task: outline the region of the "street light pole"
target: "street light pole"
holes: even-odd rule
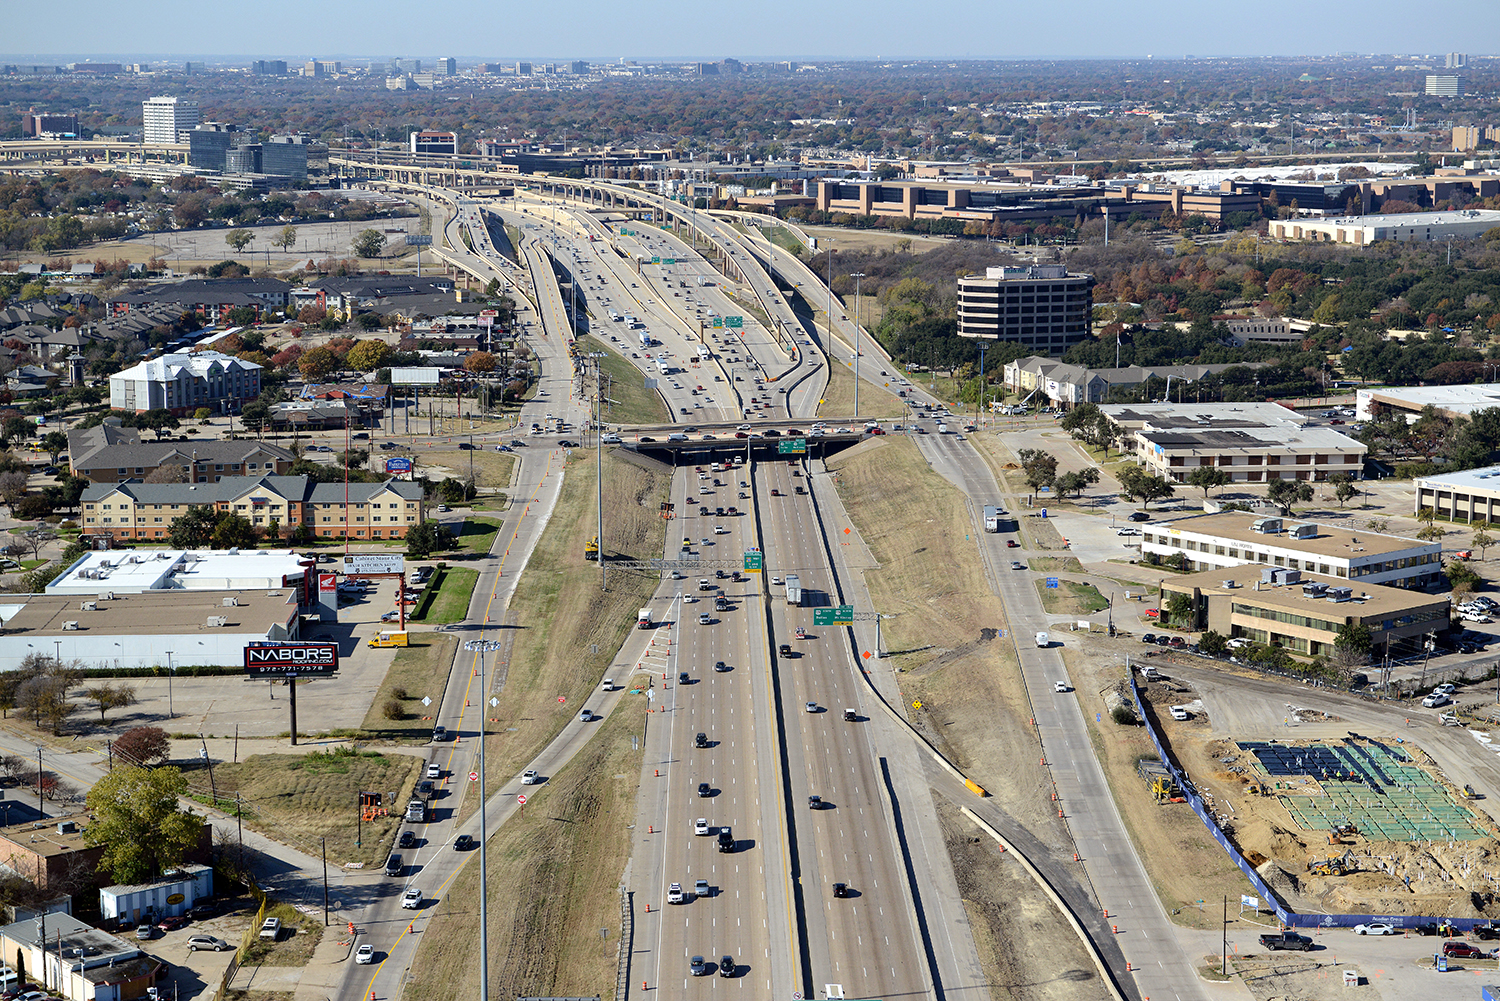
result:
[[[172,651],[169,650],[165,652],[168,659],[169,671],[169,718],[175,718],[175,712],[173,707],[172,680],[175,673],[172,663]]]
[[[859,379],[860,335],[859,311],[860,299],[860,281],[865,275],[861,271],[849,275],[856,280],[854,336],[854,348],[855,352],[854,365],[855,384],[854,389],[854,418],[858,420],[859,410]]]

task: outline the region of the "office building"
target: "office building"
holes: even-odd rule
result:
[[[1142,553],[1162,560],[1180,555],[1188,571],[1217,571],[1249,564],[1315,573],[1349,583],[1404,588],[1423,588],[1440,581],[1442,565],[1442,544],[1383,534],[1273,517],[1260,517],[1242,512],[1223,512],[1142,525]]]
[[[443,57],[436,60],[435,73],[440,76],[455,76],[457,72],[456,67],[456,60],[451,57]]]
[[[1290,410],[1271,403],[1191,403],[1107,404],[1100,408],[1122,430],[1122,450],[1132,452],[1140,465],[1175,483],[1183,483],[1195,467],[1216,465],[1235,482],[1258,483],[1280,479],[1320,481],[1337,472],[1359,480],[1368,446],[1329,427],[1319,426]]]
[[[1500,466],[1489,466],[1414,479],[1414,514],[1420,516],[1423,511],[1434,511],[1438,517],[1468,524],[1479,522],[1500,523]]]
[[[110,407],[137,412],[162,409],[180,416],[204,407],[221,414],[238,412],[244,403],[257,397],[261,391],[261,365],[214,351],[168,354],[137,364],[110,377]]]
[[[118,484],[98,484],[86,488],[81,501],[84,531],[89,534],[111,533],[116,539],[165,540],[173,522],[192,508],[207,506],[219,512],[234,512],[263,530],[301,526],[320,538],[389,539],[403,538],[408,528],[421,523],[424,516],[423,487],[418,483],[393,479],[382,483],[315,483],[305,476],[226,477],[213,484],[150,484],[132,481]]]
[[[1373,659],[1421,653],[1428,634],[1448,627],[1451,601],[1443,596],[1365,583],[1353,587],[1338,577],[1256,566],[1246,566],[1163,579],[1160,600],[1164,603],[1177,593],[1188,596],[1193,610],[1191,628],[1212,630],[1228,638],[1245,638],[1260,644],[1272,644],[1304,658],[1331,655],[1341,629],[1350,624],[1365,626],[1371,632]]]
[[[181,137],[197,127],[200,123],[199,102],[168,96],[158,96],[143,102],[143,143],[147,145],[158,145],[173,144],[184,141]]]
[[[1038,265],[1027,267],[989,267],[984,277],[970,276],[958,279],[958,332],[960,336],[1023,344],[1030,350],[1058,356],[1089,335],[1092,312],[1092,275],[1068,273],[1063,265]]]
[[[411,153],[418,154],[442,155],[457,156],[458,137],[455,132],[424,131],[409,133],[409,148]]]
[[[422,68],[422,63],[420,59],[409,59],[395,58],[391,60],[391,69],[396,72],[400,73],[411,74],[421,72]]]
[[[342,71],[341,62],[334,60],[309,60],[303,65],[302,76],[320,78],[339,75]]]
[[[1268,223],[1268,235],[1275,239],[1366,245],[1381,240],[1404,242],[1441,242],[1450,238],[1479,236],[1500,224],[1500,211],[1473,209],[1332,218],[1320,220],[1306,219],[1273,220]]]
[[[1425,96],[1450,97],[1461,97],[1464,93],[1462,77],[1455,75],[1444,75],[1430,74],[1426,76],[1425,91]]]
[[[78,131],[77,118],[76,114],[58,114],[43,112],[39,113],[30,108],[22,117],[22,133],[25,138],[60,138],[76,136]]]
[[[529,62],[518,61],[515,65],[515,74],[522,76],[530,76],[533,72],[533,65]]]
[[[45,593],[94,596],[99,593],[134,594],[159,590],[190,591],[218,591],[296,589],[303,595],[303,604],[315,603],[315,581],[309,581],[314,561],[290,550],[167,550],[148,551],[138,554],[117,550],[91,551],[81,556],[45,588]]]
[[[1468,418],[1474,411],[1500,406],[1500,383],[1439,386],[1391,387],[1356,390],[1356,418],[1364,422],[1386,412],[1393,411],[1408,415],[1408,421],[1415,420],[1429,405],[1441,416],[1450,419]]]
[[[112,483],[149,478],[162,467],[177,467],[184,482],[195,483],[215,482],[224,476],[286,474],[295,460],[291,452],[279,446],[252,439],[207,439],[191,442],[154,441],[142,442],[137,431],[119,426],[119,417],[108,417],[104,423],[90,429],[68,431],[69,454],[68,464],[72,474],[96,482]]]
[[[1092,369],[1041,356],[1032,356],[1007,363],[1003,369],[1004,387],[1034,405],[1042,400],[1068,410],[1081,403],[1102,403],[1114,387],[1128,388],[1140,385],[1152,379],[1187,383],[1240,364],[1250,368],[1264,367],[1264,363],[1221,363],[1210,365],[1132,366]]]
[[[576,75],[587,75],[590,71],[590,62],[579,60],[574,60],[567,65],[570,73]]]
[[[251,63],[251,73],[258,75],[286,75],[289,66],[285,60],[256,60]]]
[[[256,172],[299,180],[306,180],[308,174],[309,152],[312,145],[306,135],[274,135],[260,145],[260,164]]]
[[[262,174],[261,157],[262,145],[257,142],[233,147],[226,151],[225,161],[223,169],[224,173],[230,175]]]
[[[235,125],[215,122],[205,122],[188,132],[187,136],[189,147],[189,165],[205,170],[226,171],[226,156],[232,148],[250,142],[250,136]]]
[[[1445,57],[1445,68],[1450,69],[1462,69],[1467,67],[1467,55],[1462,53],[1448,53]]]

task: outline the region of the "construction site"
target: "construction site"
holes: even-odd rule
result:
[[[1330,734],[1342,721],[1326,714],[1289,707],[1288,723],[1307,721],[1320,736],[1301,739],[1234,739],[1214,733],[1201,703],[1181,682],[1143,684],[1142,694],[1167,747],[1221,827],[1290,910],[1302,914],[1351,914],[1446,918],[1500,918],[1500,828],[1476,803],[1479,797],[1472,788],[1451,783],[1424,750],[1404,735]],[[1137,766],[1147,790],[1164,809],[1189,809],[1160,761],[1144,758]]]

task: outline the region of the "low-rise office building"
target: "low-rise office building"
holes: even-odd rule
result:
[[[1500,464],[1414,479],[1414,515],[1419,516],[1425,511],[1434,511],[1438,517],[1464,523],[1487,522],[1500,525]]]
[[[374,540],[403,538],[410,527],[421,523],[425,516],[422,487],[416,483],[392,479],[383,483],[315,483],[305,476],[266,476],[226,477],[213,484],[151,484],[132,481],[115,484],[97,484],[86,489],[81,500],[83,528],[87,534],[109,534],[120,540],[150,540],[160,544],[168,538],[172,522],[194,507],[206,506],[240,515],[263,532],[301,526],[321,538],[344,538]]]
[[[1142,526],[1142,553],[1161,560],[1180,555],[1188,571],[1215,571],[1253,564],[1312,573],[1350,583],[1405,588],[1425,588],[1441,581],[1441,543],[1277,518],[1261,518],[1241,512],[1223,512]]]
[[[1140,385],[1152,379],[1189,382],[1237,365],[1252,368],[1264,367],[1264,363],[1155,366],[1126,366],[1118,368],[1092,368],[1064,363],[1054,358],[1032,356],[1008,362],[1003,369],[1004,384],[1012,394],[1028,398],[1034,403],[1038,394],[1054,405],[1069,409],[1082,403],[1102,403],[1114,387],[1128,388]]]
[[[209,439],[188,443],[166,442],[142,442],[137,431],[106,424],[85,430],[69,432],[69,466],[73,474],[98,483],[111,483],[145,479],[163,467],[176,467],[185,483],[215,483],[226,476],[287,474],[296,457],[286,448],[250,439]]]
[[[1448,239],[1478,236],[1500,224],[1500,211],[1466,209],[1457,211],[1441,211],[1365,216],[1349,216],[1319,220],[1309,219],[1272,220],[1268,225],[1268,235],[1275,239],[1366,245],[1381,240],[1409,242],[1440,242]]]
[[[1449,627],[1451,603],[1447,597],[1364,583],[1354,586],[1341,579],[1294,570],[1255,566],[1242,566],[1165,579],[1161,584],[1161,601],[1165,604],[1173,594],[1186,594],[1193,606],[1193,628],[1211,630],[1230,638],[1241,637],[1310,658],[1332,654],[1340,630],[1349,624],[1362,625],[1370,630],[1375,658],[1420,652],[1428,634]]]
[[[70,914],[55,912],[0,927],[0,946],[7,966],[22,968],[33,978],[68,1001],[127,1001],[145,997],[148,987],[153,986],[164,964],[127,940],[89,925]]]
[[[93,596],[101,592],[128,594],[157,590],[217,591],[297,589],[307,603],[312,597],[311,560],[291,550],[148,550],[134,551],[110,550],[85,553],[45,588],[45,593]]]
[[[1068,273],[1063,265],[1040,265],[1025,267],[989,267],[984,275],[958,278],[958,332],[960,336],[1017,343],[1056,356],[1089,336],[1092,313],[1092,275]]]
[[[1408,415],[1408,421],[1414,421],[1427,406],[1432,406],[1439,415],[1451,419],[1468,418],[1474,411],[1500,406],[1500,383],[1399,387],[1385,387],[1356,390],[1356,418],[1365,422],[1383,413],[1394,411]]]
[[[1175,483],[1183,483],[1194,468],[1215,465],[1229,475],[1231,482],[1260,483],[1279,479],[1321,481],[1338,472],[1359,479],[1368,447],[1330,427],[1314,425],[1306,418],[1276,404],[1213,403],[1209,404],[1130,404],[1104,405],[1101,410],[1119,426],[1138,463]]]

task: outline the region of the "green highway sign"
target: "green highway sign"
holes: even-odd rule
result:
[[[658,257],[653,256],[651,259],[650,263],[655,264],[660,264],[662,260]]]
[[[785,439],[778,441],[778,454],[805,454],[807,450],[806,439]]]
[[[814,626],[848,625],[853,623],[853,605],[842,605],[834,607],[814,609]]]
[[[675,258],[663,258],[661,261],[662,264],[667,265],[675,265],[677,262]]]
[[[738,315],[725,317],[725,327],[733,329],[738,329],[743,328],[743,317]]]
[[[724,324],[722,317],[715,316],[712,320],[711,326],[714,328],[722,328]]]
[[[743,567],[743,571],[758,573],[763,571],[763,553],[758,551],[748,551],[743,554],[744,558]]]

